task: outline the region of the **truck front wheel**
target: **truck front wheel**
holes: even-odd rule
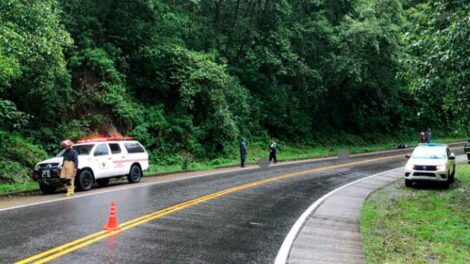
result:
[[[410,180],[405,179],[405,186],[408,187],[412,187],[412,181]]]
[[[79,172],[76,179],[76,183],[79,190],[83,191],[87,191],[91,189],[93,186],[94,182],[94,178],[93,174],[90,170],[86,169]]]

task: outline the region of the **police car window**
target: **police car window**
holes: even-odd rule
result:
[[[94,153],[94,156],[108,155],[109,154],[108,149],[106,145],[107,144],[101,144],[97,146]]]
[[[117,154],[121,153],[121,149],[119,145],[120,144],[114,143],[110,143],[109,146],[111,150],[112,155],[113,154]]]
[[[126,143],[124,144],[126,148],[128,153],[141,153],[145,152],[144,148],[138,143],[134,142],[135,143]]]

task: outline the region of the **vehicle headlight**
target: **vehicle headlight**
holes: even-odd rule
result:
[[[437,170],[440,171],[444,171],[448,168],[447,167],[444,163],[444,165],[441,165],[437,166]]]
[[[34,170],[37,171],[39,170],[39,163],[38,163],[34,166]]]

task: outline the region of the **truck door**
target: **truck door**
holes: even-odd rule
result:
[[[112,174],[116,176],[120,175],[124,175],[127,173],[126,168],[126,156],[123,152],[119,143],[109,143],[109,149],[111,150]]]
[[[96,179],[111,176],[112,174],[112,159],[109,151],[108,146],[106,143],[102,143],[97,145],[93,154],[94,168],[94,174]]]

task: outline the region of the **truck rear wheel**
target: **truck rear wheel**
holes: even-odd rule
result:
[[[131,183],[138,183],[140,180],[142,175],[142,171],[140,167],[141,166],[136,165],[132,165],[132,166],[129,173],[127,177],[130,184]]]
[[[40,183],[39,186],[42,193],[47,194],[54,194],[56,190],[56,186],[46,184],[42,183]]]

